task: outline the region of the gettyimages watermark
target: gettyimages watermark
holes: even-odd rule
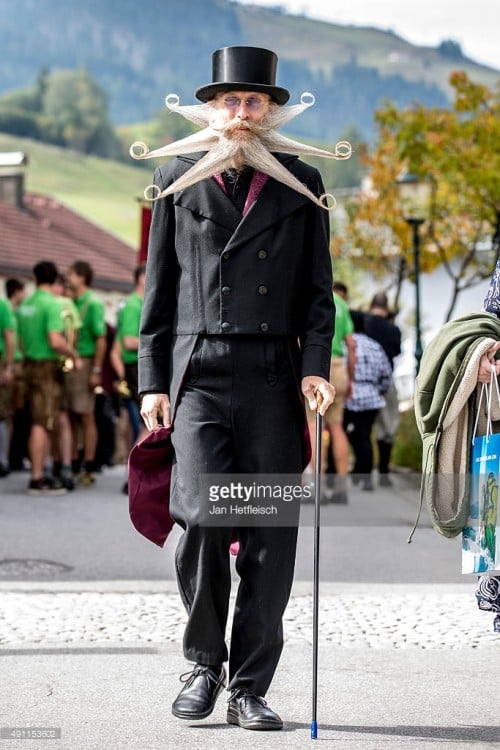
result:
[[[332,474],[322,476],[320,486],[321,521],[322,527],[400,527],[411,530],[418,516],[420,528],[432,528],[427,507],[437,497],[460,497],[469,493],[470,474],[442,474],[411,472],[395,472],[382,478],[375,470],[371,475],[353,474],[340,478]],[[200,502],[199,522],[201,526],[221,527],[268,526],[315,526],[315,489],[314,476],[307,472],[303,474],[199,474],[198,494]]]
[[[200,477],[200,497],[202,510],[200,525],[207,526],[296,526],[299,522],[301,503],[313,501],[314,488],[311,483],[305,482],[299,474],[203,474]]]

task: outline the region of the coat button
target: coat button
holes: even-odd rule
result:
[[[221,290],[222,294],[226,296],[230,295],[231,291],[231,288],[228,286],[223,286]]]
[[[267,251],[263,250],[260,250],[257,255],[258,257],[258,259],[263,260],[267,258]]]
[[[269,326],[266,322],[262,322],[259,327],[262,333],[263,332],[268,332],[269,328]]]
[[[264,285],[260,285],[258,288],[258,293],[261,295],[265,295],[268,293],[268,289],[267,286]]]
[[[228,251],[224,251],[222,254],[222,260],[227,261],[230,257],[230,252]]]
[[[231,324],[228,322],[223,322],[221,326],[222,331],[224,332],[228,332],[231,328]]]

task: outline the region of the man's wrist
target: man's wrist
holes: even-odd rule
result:
[[[102,373],[102,368],[95,366],[93,366],[92,369],[92,374],[97,375],[103,374]]]

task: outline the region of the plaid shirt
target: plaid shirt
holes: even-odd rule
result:
[[[356,361],[352,396],[346,403],[346,408],[352,411],[378,410],[386,405],[383,396],[388,390],[392,377],[391,365],[388,358],[380,344],[364,334],[357,333],[353,335],[356,346]]]

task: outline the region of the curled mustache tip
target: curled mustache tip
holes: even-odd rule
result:
[[[335,198],[331,193],[325,193],[319,196],[318,201],[319,205],[326,210],[332,211],[336,208],[337,202]],[[329,205],[328,200],[332,201]]]
[[[169,93],[165,98],[165,103],[166,107],[170,109],[173,107],[178,107],[180,103],[180,98],[177,94],[173,93]]]
[[[340,141],[336,143],[335,150],[335,155],[337,159],[347,159],[351,157],[352,153],[352,147],[349,141]]]
[[[137,141],[132,144],[129,150],[130,156],[135,159],[141,159],[146,157],[150,150],[148,146],[143,142]]]
[[[309,107],[315,104],[315,95],[310,92],[303,92],[301,95],[300,99],[300,103],[305,106]]]

